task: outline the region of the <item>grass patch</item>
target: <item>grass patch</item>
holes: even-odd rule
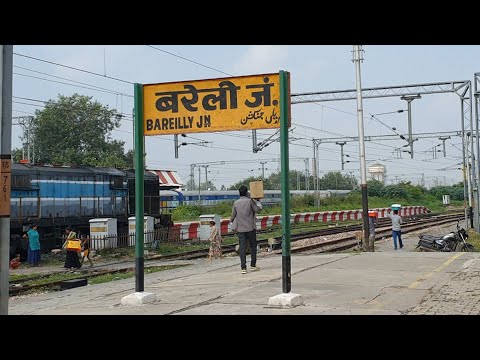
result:
[[[73,273],[56,273],[58,274],[54,274],[43,277],[33,280],[24,282],[23,285],[38,285],[45,284],[56,281],[62,281],[77,278],[81,275]]]
[[[10,274],[9,279],[10,282],[14,282],[27,278],[40,276],[40,274],[38,273],[31,273],[29,274]]]
[[[198,244],[186,243],[184,244],[161,244],[159,249],[157,252],[158,254],[165,255],[190,251],[197,250],[207,249],[209,248],[209,244],[208,243],[202,244],[196,243]]]
[[[24,286],[48,284],[49,282],[62,281],[74,279],[83,277],[78,273],[58,273],[39,278],[34,280],[23,283]],[[135,271],[127,271],[101,275],[88,278],[88,284],[98,284],[118,280],[129,278],[135,276]],[[189,265],[162,265],[158,266],[146,267],[143,271],[147,274],[167,270]],[[25,293],[34,293],[52,290],[45,287],[40,288],[32,289]],[[17,275],[14,280],[11,277],[10,281],[14,281],[23,278],[32,276],[33,274],[27,275]]]
[[[477,252],[480,251],[480,234],[478,233],[473,229],[469,229],[468,232],[469,237],[467,241],[468,243],[472,244]]]

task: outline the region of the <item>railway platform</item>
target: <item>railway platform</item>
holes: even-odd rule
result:
[[[117,315],[229,315],[237,314],[262,315],[383,314],[480,314],[480,253],[442,253],[413,251],[418,239],[418,233],[404,234],[404,249],[394,251],[390,240],[377,240],[375,253],[365,253],[356,251],[328,254],[292,254],[292,292],[302,295],[305,304],[292,308],[277,308],[268,306],[268,298],[279,294],[282,289],[281,256],[265,253],[259,256],[257,264],[262,270],[241,275],[238,256],[230,256],[209,262],[203,259],[180,262],[189,266],[145,275],[145,291],[156,293],[156,301],[142,306],[125,306],[120,304],[121,298],[132,293],[136,285],[133,278],[50,293],[12,297],[9,302],[9,314],[64,315],[68,314]],[[448,225],[442,229],[453,229],[456,225]]]

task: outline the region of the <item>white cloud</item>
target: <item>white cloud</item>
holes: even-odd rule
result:
[[[254,45],[249,47],[244,55],[233,66],[233,73],[239,75],[245,74],[266,73],[278,72],[282,67],[288,57],[288,53],[289,47],[286,45]]]

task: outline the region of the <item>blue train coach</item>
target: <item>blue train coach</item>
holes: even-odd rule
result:
[[[28,229],[28,225],[34,222],[38,223],[41,234],[48,237],[54,234],[59,235],[62,229],[68,225],[76,226],[79,231],[82,226],[84,231],[88,231],[88,219],[96,217],[116,217],[126,222],[128,217],[128,206],[127,202],[128,194],[127,181],[124,172],[114,168],[79,167],[80,168],[49,166],[42,166],[26,164],[12,164],[11,201],[11,227],[12,233],[20,234]]]

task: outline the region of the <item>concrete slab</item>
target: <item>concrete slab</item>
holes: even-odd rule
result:
[[[149,303],[153,302],[156,300],[156,296],[154,293],[146,292],[136,292],[129,295],[125,296],[121,298],[121,303],[122,305],[133,306],[140,306]]]
[[[295,307],[303,304],[303,299],[301,295],[300,294],[290,293],[283,293],[279,294],[269,298],[268,303],[269,306],[278,307]]]

